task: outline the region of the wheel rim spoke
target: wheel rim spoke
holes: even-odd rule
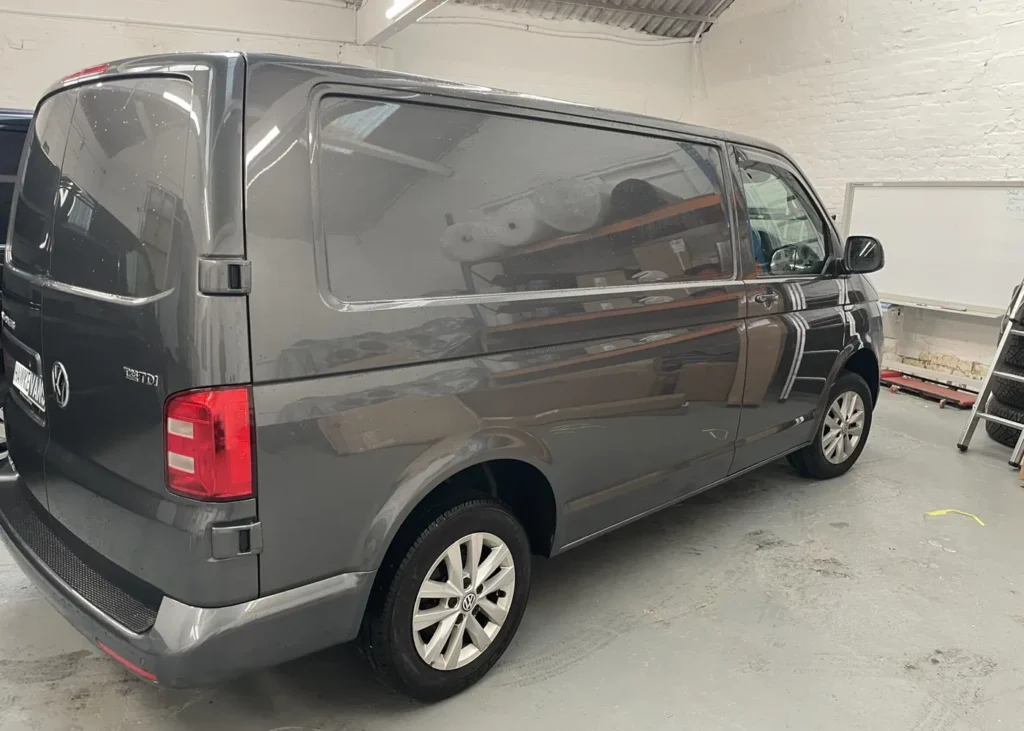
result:
[[[456,543],[448,548],[445,555],[445,559],[448,569],[448,580],[457,586],[463,582],[464,572],[460,543]]]
[[[455,624],[454,628],[450,635],[448,646],[442,657],[442,669],[447,670],[452,670],[457,668],[462,654],[463,644],[463,638],[465,631],[466,625],[465,621]]]
[[[445,604],[437,607],[425,610],[419,610],[414,614],[413,625],[415,631],[422,631],[430,628],[437,624],[455,616],[459,611],[454,608],[449,608]]]
[[[483,588],[482,595],[487,596],[498,590],[507,588],[514,580],[515,574],[514,567],[503,567],[492,577],[483,583]]]
[[[457,587],[450,581],[444,582],[435,581],[428,579],[423,584],[419,594],[419,598],[424,599],[448,599],[453,598],[457,599],[461,598],[461,593]]]
[[[499,568],[502,563],[508,556],[508,549],[503,543],[499,548],[495,548],[488,556],[484,563],[480,568],[479,574],[480,580],[487,580]]]
[[[507,610],[503,608],[494,602],[487,598],[482,598],[479,602],[480,609],[491,621],[500,626],[503,624],[507,616]]]
[[[467,548],[467,560],[470,583],[470,587],[476,587],[481,580],[487,577],[479,576],[481,556],[483,545],[483,535],[479,533],[475,533],[470,536]]]
[[[452,633],[452,631],[456,624],[457,614],[453,613],[439,625],[436,631],[424,649],[424,659],[428,664],[432,665],[436,662]]]
[[[480,624],[477,618],[471,614],[466,618],[466,631],[471,641],[478,651],[482,653],[492,643],[492,637]]]

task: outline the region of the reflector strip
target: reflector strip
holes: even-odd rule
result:
[[[167,461],[168,467],[179,471],[191,474],[195,474],[195,461],[193,457],[179,454],[174,452],[168,451],[167,456]]]
[[[127,669],[139,676],[156,684],[158,678],[152,673],[143,669],[137,665],[127,660],[100,641],[97,641],[97,646],[103,651]]]
[[[168,434],[170,434],[190,439],[194,438],[194,425],[190,422],[185,421],[173,418],[167,418],[167,426]]]

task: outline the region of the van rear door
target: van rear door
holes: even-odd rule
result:
[[[17,198],[12,207],[8,249],[5,253],[7,275],[4,282],[2,323],[7,378],[18,378],[18,386],[10,390],[10,400],[5,407],[5,426],[8,432],[17,434],[13,459],[22,483],[42,506],[47,506],[43,465],[48,433],[43,406],[32,397],[33,389],[40,390],[43,382],[41,310],[43,287],[49,268],[49,244],[52,232],[52,209],[59,185],[61,167],[75,102],[75,94],[59,94],[44,101],[37,110],[26,142],[27,154]]]
[[[203,502],[168,491],[165,403],[173,394],[202,388],[249,384],[246,298],[203,295],[200,291],[200,271],[218,235],[218,254],[244,255],[241,232],[241,192],[217,187],[223,172],[211,164],[211,139],[236,140],[237,148],[226,162],[241,169],[241,115],[210,109],[208,93],[221,102],[233,92],[240,112],[241,86],[226,89],[193,79],[165,76],[103,78],[59,92],[49,100],[74,98],[58,187],[53,201],[48,271],[41,291],[41,373],[46,387],[45,516],[96,562],[141,581],[151,595],[168,596],[193,606],[222,606],[258,596],[258,557],[253,550],[226,549],[222,539],[238,526],[256,522],[255,497],[227,502]],[[238,226],[215,228],[218,215],[235,203],[238,209],[229,216]],[[227,167],[222,176],[229,184],[238,178]],[[178,62],[178,66],[195,72],[204,66]]]

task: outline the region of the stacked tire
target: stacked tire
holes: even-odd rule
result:
[[[988,412],[996,416],[1019,423],[1024,423],[1024,383],[1008,379],[992,378],[992,399],[988,406]],[[1024,337],[1011,335],[1001,370],[1024,378]],[[1020,435],[1019,429],[991,421],[985,420],[986,431],[993,440],[1010,447],[1014,447]],[[1001,326],[1000,337],[1005,328],[1013,326],[1008,316],[1004,316]],[[1011,302],[1016,299],[1017,291],[1015,288]]]

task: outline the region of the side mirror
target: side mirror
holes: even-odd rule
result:
[[[877,271],[884,266],[884,251],[879,239],[867,236],[850,236],[846,242],[843,261],[846,272],[866,274]]]

